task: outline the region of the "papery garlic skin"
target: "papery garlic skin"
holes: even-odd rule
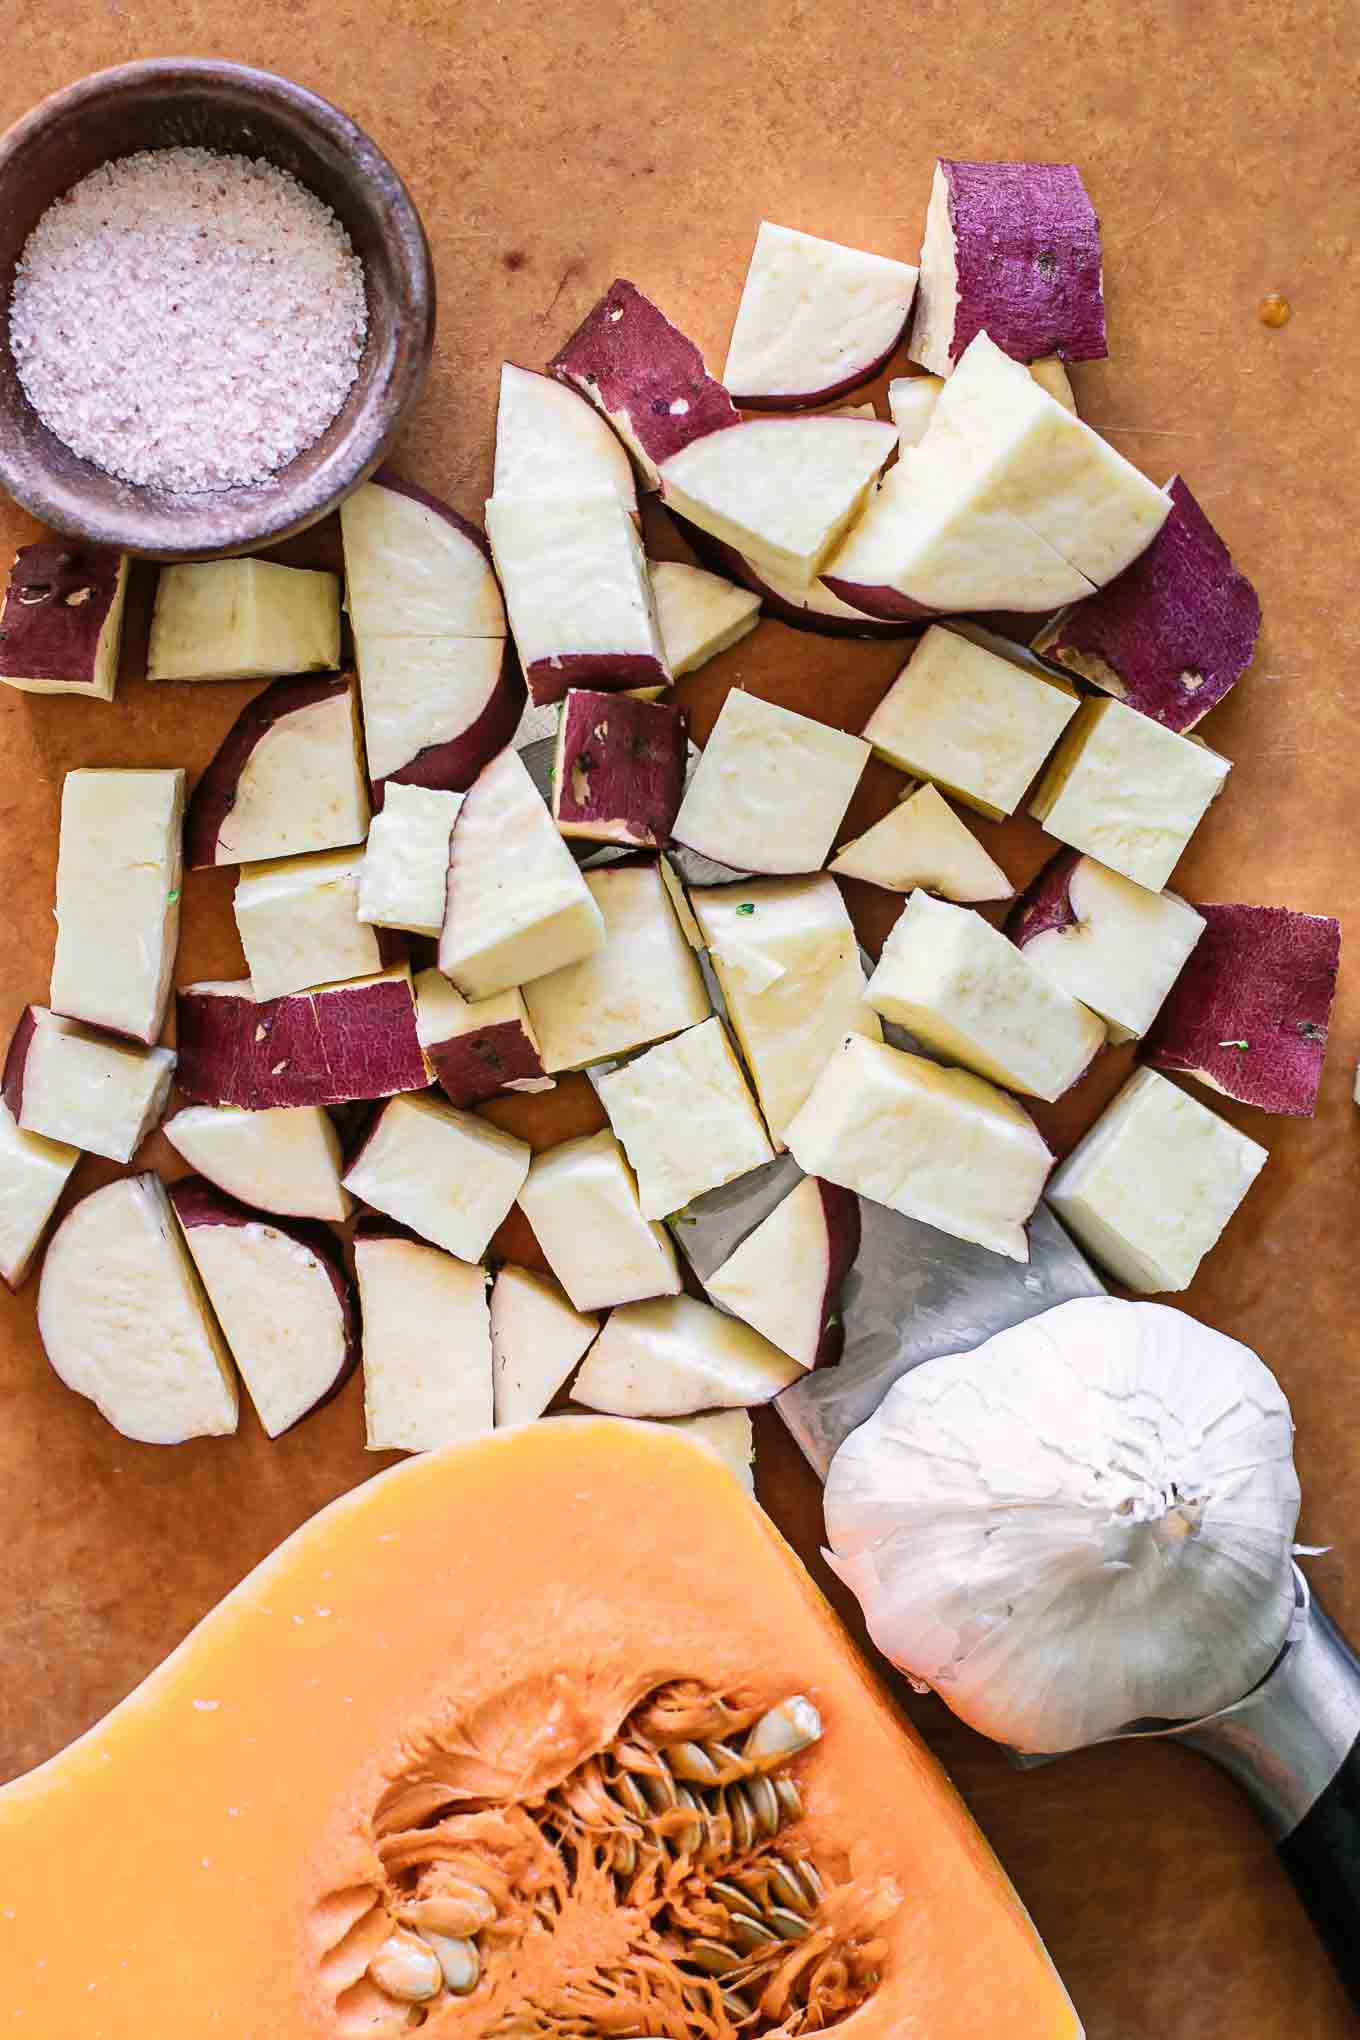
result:
[[[1193,1720],[1240,1699],[1267,1671],[1284,1642],[1295,1605],[1291,1558],[1299,1501],[1289,1406],[1275,1377],[1251,1350],[1172,1308],[1105,1297],[1067,1302],[991,1338],[973,1353],[925,1362],[894,1385],[873,1417],[846,1440],[830,1466],[824,1497],[831,1566],[860,1598],[874,1642],[897,1667],[935,1688],[953,1711],[981,1732],[1026,1751],[1055,1752],[1082,1746],[1140,1720]]]

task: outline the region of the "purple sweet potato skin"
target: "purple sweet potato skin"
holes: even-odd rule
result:
[[[824,1321],[814,1366],[832,1365],[840,1358],[844,1343],[844,1329],[840,1309],[841,1290],[859,1251],[861,1239],[861,1214],[858,1196],[849,1190],[816,1178],[826,1226],[828,1245],[827,1285],[824,1301]]]
[[[899,625],[918,625],[925,619],[931,619],[938,613],[887,584],[864,584],[824,574],[824,585],[844,601],[865,611],[868,616]]]
[[[1190,729],[1222,699],[1252,661],[1261,621],[1261,605],[1253,587],[1234,565],[1229,551],[1180,476],[1169,487],[1174,509],[1146,551],[1115,580],[1059,617],[1035,640],[1035,650],[1180,734]]]
[[[876,378],[884,369],[897,351],[910,320],[910,306],[891,345],[884,349],[876,359],[859,367],[831,386],[796,393],[778,394],[733,392],[733,401],[747,412],[786,412],[820,407],[838,401]]]
[[[551,375],[588,395],[602,410],[626,413],[638,441],[656,466],[698,437],[741,421],[727,390],[708,375],[700,351],[631,282],[618,278],[548,365]],[[671,408],[679,401],[688,407],[678,414]]]
[[[17,550],[0,619],[0,678],[93,683],[98,645],[119,589],[123,557],[113,549],[70,542],[42,542]]]
[[[351,690],[352,677],[344,675],[305,675],[282,678],[271,683],[244,708],[195,787],[187,808],[184,826],[185,861],[191,870],[213,868],[218,862],[218,846],[222,825],[234,805],[237,785],[247,761],[265,733],[284,717]]]
[[[22,1114],[25,1071],[28,1053],[37,1030],[36,1008],[31,1005],[25,1007],[17,1023],[8,1048],[0,1089],[5,1104],[16,1123],[22,1123]]]
[[[574,690],[566,696],[553,792],[553,812],[563,836],[658,849],[668,842],[683,793],[687,745],[684,715],[676,708],[596,691]]]
[[[352,986],[336,992],[293,994],[258,1004],[249,998],[205,992],[191,986],[178,993],[178,1085],[193,1102],[260,1108],[269,1106],[332,1105],[426,1089],[428,1080],[416,1031],[414,999],[408,981],[394,979]]]
[[[1082,853],[1069,849],[1060,852],[1045,865],[1015,902],[1005,921],[1004,931],[1020,950],[1042,934],[1062,930],[1076,925],[1077,917],[1071,906],[1070,891],[1072,874],[1082,860]]]
[[[955,245],[959,296],[950,356],[956,362],[979,331],[986,330],[998,348],[1024,363],[1053,354],[1071,362],[1107,357],[1100,226],[1076,165],[942,159]]]
[[[551,658],[530,662],[526,674],[530,696],[535,706],[549,705],[563,699],[572,688],[590,686],[602,691],[623,691],[670,684],[671,676],[664,663],[649,654],[593,653],[564,653]]]
[[[1143,1043],[1143,1060],[1158,1068],[1206,1075],[1231,1098],[1270,1112],[1309,1118],[1315,1112],[1340,959],[1340,923],[1334,919],[1275,907],[1238,904],[1197,904],[1206,928]]]
[[[496,687],[479,717],[456,738],[423,748],[415,757],[381,780],[373,782],[372,793],[375,812],[383,807],[386,785],[397,782],[436,790],[466,792],[489,760],[509,744],[520,721],[528,695],[511,642],[507,638],[504,660]]]
[[[532,1042],[519,1022],[507,1021],[451,1037],[447,1041],[427,1044],[425,1051],[440,1088],[454,1106],[467,1110],[502,1092],[512,1082],[541,1078],[544,1074],[542,1062]]]

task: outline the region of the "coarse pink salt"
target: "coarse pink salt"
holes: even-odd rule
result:
[[[128,482],[191,493],[261,482],[315,441],[338,412],[355,379],[368,325],[363,266],[336,214],[292,176],[261,159],[188,147],[144,151],[103,164],[50,206],[29,237],[17,268],[10,311],[10,344],[21,386],[48,428],[78,455]]]

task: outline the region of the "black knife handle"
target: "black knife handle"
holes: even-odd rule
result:
[[[1356,2008],[1360,2012],[1360,1740],[1358,1736],[1334,1777],[1292,1832],[1279,1843],[1278,1853]]]

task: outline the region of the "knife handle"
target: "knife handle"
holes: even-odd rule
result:
[[[1278,1853],[1356,2009],[1360,2012],[1360,1740],[1358,1736],[1336,1774],[1295,1828],[1278,1844]]]
[[[1268,1677],[1243,1701],[1175,1735],[1229,1772],[1253,1801],[1346,1989],[1360,2010],[1360,1660],[1298,1575],[1301,1614],[1296,1634]]]

